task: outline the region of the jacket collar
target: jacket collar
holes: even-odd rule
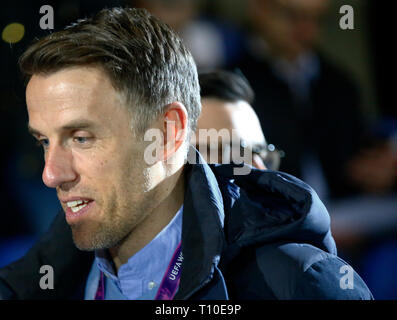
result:
[[[222,195],[219,189],[217,181],[211,169],[205,162],[197,151],[191,149],[190,152],[195,152],[196,164],[187,164],[185,168],[185,174],[186,184],[184,203],[184,209],[182,225],[182,252],[184,258],[179,289],[174,299],[187,299],[210,280],[214,272],[214,268],[219,261],[220,255],[224,245],[224,239],[223,228],[224,216]]]

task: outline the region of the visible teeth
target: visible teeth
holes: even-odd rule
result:
[[[67,206],[71,208],[75,206],[83,203],[83,201],[81,200],[75,200],[77,201],[73,201],[67,202]],[[86,203],[89,201],[84,201],[84,203]]]
[[[73,207],[71,207],[71,210],[75,213],[77,212],[86,206],[88,205],[86,204],[84,204],[79,206]]]

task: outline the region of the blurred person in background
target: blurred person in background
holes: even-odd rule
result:
[[[208,163],[210,163],[209,155],[211,151],[209,142],[205,135],[200,136],[199,131],[202,129],[215,129],[218,133],[222,130],[226,129],[229,137],[239,140],[233,144],[230,140],[226,146],[220,143],[215,146],[218,157],[218,162],[221,163],[224,158],[231,159],[231,146],[236,146],[243,148],[252,153],[252,165],[259,169],[265,169],[278,170],[280,162],[280,153],[273,145],[266,142],[259,120],[251,105],[254,100],[254,93],[250,85],[244,76],[232,72],[221,70],[199,73],[199,78],[201,93],[202,111],[198,120],[196,134],[196,147],[200,152]],[[228,155],[224,154],[227,151]]]
[[[241,34],[233,24],[215,18],[205,12],[205,7],[206,1],[200,0],[127,0],[125,4],[135,7],[143,7],[176,30],[183,40],[185,44],[192,53],[199,70],[204,70],[222,67],[236,62],[243,42]]]
[[[321,19],[327,12],[329,0],[249,0],[248,11],[253,30],[252,35],[247,42],[246,50],[238,65],[251,83],[256,94],[256,99],[253,105],[268,138],[288,153],[279,169],[297,176],[312,185],[324,200],[345,197],[360,193],[385,193],[395,190],[397,178],[396,171],[396,157],[393,153],[389,143],[378,142],[369,130],[370,125],[361,109],[358,87],[348,74],[327,60],[316,48],[321,29]]]
[[[392,238],[392,245],[387,246],[390,254],[397,249],[394,233],[397,228],[397,166],[396,127],[384,134],[385,130],[377,121],[370,121],[364,111],[360,97],[360,89],[348,72],[335,65],[320,52],[318,45],[323,19],[330,6],[330,0],[249,0],[247,10],[252,29],[241,60],[237,65],[252,84],[256,97],[253,106],[259,118],[266,137],[287,153],[281,164],[280,170],[295,175],[311,185],[327,205],[331,216],[335,238],[345,258],[360,263],[365,260],[366,250],[373,241],[380,243]],[[390,263],[392,255],[382,254],[383,259],[378,259],[379,265]],[[375,267],[369,273],[379,274],[379,268]],[[390,281],[386,281],[390,287],[396,286]]]

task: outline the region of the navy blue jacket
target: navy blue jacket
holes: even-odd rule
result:
[[[233,175],[234,165],[187,164],[185,168],[186,184],[182,233],[182,250],[184,257],[180,286],[174,299],[373,299],[372,294],[358,274],[354,272],[353,288],[343,286],[346,262],[336,256],[336,247],[330,231],[330,219],[326,209],[314,191],[305,183],[284,172],[253,170],[247,175]],[[70,229],[65,220],[64,213],[59,213],[49,230],[22,259],[0,270],[0,296],[4,299],[83,299],[85,282],[93,260],[93,253],[79,251],[73,243]],[[39,286],[40,276],[39,269],[44,263],[54,267],[54,290],[42,290]]]

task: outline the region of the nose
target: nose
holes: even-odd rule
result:
[[[51,146],[46,153],[45,165],[42,176],[42,180],[47,187],[54,188],[58,187],[64,183],[73,181],[78,177],[73,167],[72,155],[70,151],[66,150],[60,146]]]

